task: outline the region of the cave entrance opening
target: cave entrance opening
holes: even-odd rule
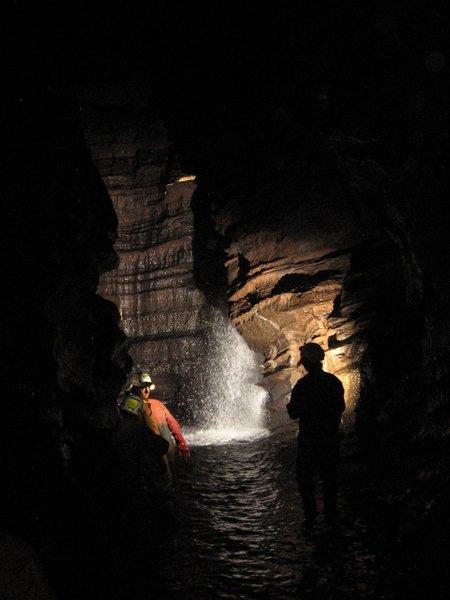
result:
[[[227,319],[220,310],[214,308],[207,324],[207,337],[206,354],[203,358],[198,378],[198,397],[193,413],[195,426],[188,430],[187,439],[191,445],[211,445],[224,444],[240,441],[256,440],[269,434],[266,424],[266,409],[267,393],[259,384],[262,378],[260,367],[260,357],[250,350],[243,338]]]

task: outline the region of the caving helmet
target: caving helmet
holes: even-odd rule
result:
[[[300,360],[304,359],[311,363],[319,363],[324,360],[325,354],[324,350],[322,348],[319,344],[310,342],[300,347]]]
[[[135,373],[130,377],[128,391],[130,391],[134,388],[150,387],[151,391],[155,389],[155,384],[153,384],[150,375],[147,373],[137,374]]]
[[[129,386],[125,397],[120,405],[120,411],[138,416],[142,414],[144,402],[140,392],[140,388],[149,386],[153,390],[155,386],[151,384],[151,379],[149,375],[145,373],[141,374],[133,373],[129,381]]]
[[[152,380],[149,374],[144,372],[145,373],[141,373],[139,386],[142,387],[149,387],[151,391],[155,389],[155,385],[156,384],[152,383]]]

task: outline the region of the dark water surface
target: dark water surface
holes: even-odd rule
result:
[[[294,427],[287,426],[262,439],[224,445],[192,447],[189,464],[178,464],[176,471],[176,492],[171,522],[161,539],[162,551],[156,567],[163,583],[150,597],[194,599],[301,598],[383,598],[375,558],[364,546],[357,533],[358,525],[345,516],[334,532],[319,524],[312,532],[305,532],[301,526],[302,514],[294,478],[296,444]]]

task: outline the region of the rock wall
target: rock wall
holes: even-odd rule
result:
[[[205,201],[200,210],[210,209],[217,233],[206,232],[202,244],[203,252],[212,244],[225,253],[231,319],[251,346],[265,354],[265,381],[272,394],[274,408],[283,404],[295,378],[299,376],[296,345],[306,339],[322,341],[327,351],[326,368],[338,373],[346,385],[348,405],[352,408],[361,388],[357,413],[362,439],[388,437],[387,449],[410,432],[415,440],[444,440],[448,424],[446,380],[449,280],[444,257],[448,256],[448,222],[444,205],[448,179],[447,57],[442,50],[445,38],[441,2],[425,7],[419,3],[406,10],[396,7],[387,13],[383,7],[368,7],[346,19],[336,6],[310,16],[294,9],[291,21],[284,20],[280,37],[261,40],[261,47],[269,48],[262,61],[257,43],[248,49],[248,61],[242,61],[240,45],[229,52],[234,67],[222,74],[216,88],[220,99],[211,107],[210,97],[187,85],[193,71],[186,69],[184,79],[189,96],[167,104],[166,116],[170,134],[178,146],[184,168],[196,172]],[[311,37],[298,36],[299,14],[311,25]],[[205,293],[216,283],[213,273],[197,283]]]
[[[319,342],[326,350],[325,368],[339,375],[345,386],[348,411],[353,409],[359,393],[359,364],[366,345],[363,333],[371,314],[363,309],[371,295],[388,275],[390,264],[385,252],[389,242],[379,227],[375,202],[377,181],[382,174],[375,169],[367,170],[365,164],[353,166],[353,177],[365,178],[366,188],[352,190],[350,181],[334,180],[330,165],[323,165],[321,185],[312,185],[301,176],[287,176],[279,187],[265,191],[268,195],[266,211],[260,198],[245,204],[239,201],[221,208],[215,216],[217,226],[226,241],[230,318],[252,348],[264,355],[264,384],[272,395],[271,408],[281,408],[287,400],[293,385],[299,376],[299,346],[308,341]],[[363,142],[341,139],[339,146],[357,146]],[[330,149],[329,163],[337,162]]]
[[[182,173],[177,165],[163,123],[157,119],[149,106],[135,102],[106,105],[94,95],[88,96],[81,93],[84,130],[95,163],[112,198],[118,219],[118,235],[115,247],[119,257],[119,267],[101,278],[99,290],[102,296],[115,303],[120,313],[123,330],[128,339],[129,349],[136,370],[149,370],[158,387],[158,396],[169,400],[189,394],[188,380],[204,351],[205,297],[194,283],[193,250],[194,225],[191,203],[196,187],[195,175]]]
[[[326,368],[336,372],[347,384],[347,402],[354,404],[350,386],[360,390],[354,417],[359,465],[354,482],[356,503],[373,526],[373,533],[410,554],[412,547],[415,557],[409,573],[420,572],[443,594],[446,553],[435,554],[436,542],[449,530],[448,503],[449,388],[448,383],[449,279],[446,261],[449,254],[448,217],[445,203],[448,189],[448,56],[444,53],[446,21],[442,2],[429,5],[415,4],[407,9],[373,6],[342,20],[341,7],[314,14],[313,36],[307,41],[295,31],[292,38],[283,35],[271,49],[274,62],[256,59],[244,74],[237,67],[228,85],[229,101],[208,112],[207,102],[201,106],[205,114],[181,121],[174,112],[171,116],[172,135],[185,148],[190,137],[196,140],[183,155],[183,164],[193,168],[204,185],[220,240],[208,236],[226,251],[231,319],[251,345],[265,353],[264,369],[274,408],[281,407],[298,372],[296,345],[306,338],[321,341],[327,349]],[[206,118],[214,136],[197,126]],[[195,96],[188,106],[197,107],[202,96]],[[282,38],[288,47],[281,53]],[[242,86],[234,86],[240,74]]]
[[[27,59],[12,81],[5,107],[8,118],[4,132],[10,142],[3,183],[2,249],[6,307],[2,314],[2,380],[1,459],[0,528],[26,541],[42,556],[60,552],[60,540],[77,526],[68,489],[76,477],[80,497],[87,493],[74,466],[74,448],[81,437],[94,439],[100,427],[113,424],[117,413],[115,400],[126,379],[130,364],[116,306],[96,293],[100,274],[116,266],[117,256],[113,248],[117,221],[107,190],[93,164],[82,135],[76,104],[70,89],[56,63],[35,64],[31,71]],[[96,453],[96,461],[88,461],[82,466],[86,480],[95,480],[94,472],[102,463],[102,457]],[[85,505],[96,501],[91,495]]]
[[[135,65],[136,82],[157,70],[167,88],[157,102],[164,113],[165,128],[144,100],[129,99],[125,80],[100,98],[82,97],[89,143],[114,201],[121,227],[116,247],[123,260],[116,273],[102,279],[102,291],[114,304],[96,294],[100,274],[118,265],[114,249],[116,218],[105,188],[93,166],[78,124],[78,109],[61,85],[69,68],[66,34],[76,14],[61,15],[47,52],[42,38],[52,38],[46,10],[24,28],[25,6],[21,7],[11,55],[24,61],[18,67],[11,59],[9,76],[23,77],[7,99],[5,139],[11,145],[5,159],[3,256],[6,307],[2,324],[3,356],[0,524],[38,548],[44,548],[64,518],[74,528],[67,501],[79,493],[61,493],[67,462],[67,423],[85,446],[79,463],[96,493],[98,514],[103,516],[113,495],[102,477],[100,433],[85,425],[105,425],[102,415],[113,416],[116,397],[130,368],[123,332],[117,326],[121,313],[136,365],[149,367],[168,398],[179,388],[179,375],[194,370],[203,350],[204,299],[223,294],[222,269],[208,268],[206,256],[227,268],[230,317],[252,347],[264,353],[265,385],[272,391],[272,408],[281,408],[296,376],[297,345],[312,338],[327,346],[327,367],[344,378],[350,408],[362,379],[356,419],[361,466],[355,479],[355,494],[378,535],[383,530],[390,542],[403,541],[415,563],[407,567],[434,585],[447,569],[445,546],[448,527],[448,307],[448,223],[445,206],[448,189],[448,58],[443,50],[448,36],[443,1],[396,7],[368,6],[346,14],[338,4],[307,14],[291,9],[273,20],[272,10],[266,15],[268,27],[256,27],[257,41],[248,35],[245,19],[234,37],[221,18],[205,19],[206,37],[190,35],[197,42],[189,49],[182,12],[176,41],[173,32],[174,13],[164,21],[168,28],[148,46],[148,25],[129,22],[99,29],[89,15],[89,34],[78,31],[76,58],[84,57],[89,75],[102,78],[104,65],[96,63],[96,51],[109,53],[107,79],[114,80]],[[85,524],[94,494],[85,495],[78,523]],[[165,126],[181,157],[182,168],[177,167],[166,139]],[[197,173],[202,193],[193,195],[193,180],[180,180],[186,174]],[[228,26],[237,21],[235,11],[230,8]],[[256,24],[252,7],[248,24]],[[223,46],[211,53],[218,38]]]

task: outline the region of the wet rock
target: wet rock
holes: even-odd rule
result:
[[[254,198],[223,204],[214,216],[217,229],[224,237],[229,290],[230,319],[254,350],[264,355],[264,385],[271,392],[272,400],[270,407],[276,410],[283,407],[301,371],[297,366],[299,358],[298,346],[313,339],[326,349],[325,369],[337,374],[344,383],[348,412],[353,409],[359,393],[360,382],[359,367],[366,345],[364,334],[374,308],[371,297],[393,277],[394,260],[389,251],[390,241],[378,223],[378,209],[374,201],[383,177],[383,170],[368,158],[360,158],[364,141],[337,137],[326,141],[327,157],[324,163],[311,167],[322,174],[320,178],[299,173],[296,181],[293,175],[266,191],[268,199]],[[278,198],[283,201],[278,209],[276,203]],[[352,153],[359,156],[358,160],[351,159]]]
[[[197,187],[194,175],[182,173],[176,164],[164,124],[154,116],[150,107],[132,103],[117,104],[112,96],[105,106],[106,100],[91,90],[89,94],[80,92],[83,108],[83,126],[92,155],[112,198],[118,219],[118,234],[115,246],[119,259],[117,269],[101,277],[99,292],[118,307],[124,333],[127,337],[130,354],[137,369],[149,369],[158,387],[158,395],[166,399],[174,399],[184,380],[194,370],[204,350],[204,328],[205,296],[195,285],[194,276],[193,251],[194,224],[191,207],[192,197]]]
[[[30,69],[29,56],[17,69],[21,76],[12,80],[5,103],[8,119],[4,132],[10,141],[3,192],[5,203],[1,234],[7,307],[2,318],[2,414],[0,440],[2,490],[0,496],[0,526],[33,547],[42,557],[46,547],[59,551],[74,522],[82,528],[81,522],[72,513],[67,491],[69,477],[78,478],[73,462],[73,438],[80,426],[90,427],[88,416],[102,406],[109,410],[113,408],[130,366],[124,335],[118,326],[118,313],[114,305],[96,294],[100,275],[118,263],[113,244],[116,234],[117,219],[107,190],[93,164],[84,140],[70,88],[59,70],[60,64],[55,50],[55,60],[48,63],[37,51],[35,69]],[[92,463],[87,462],[83,470],[92,476]]]

